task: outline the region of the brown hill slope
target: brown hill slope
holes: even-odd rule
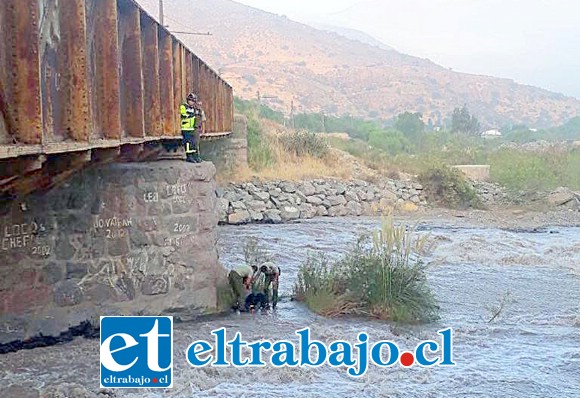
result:
[[[259,90],[262,96],[273,97],[263,100],[274,108],[289,113],[292,100],[296,106],[296,111],[323,111],[329,114],[389,118],[405,111],[418,111],[438,125],[450,114],[454,107],[466,104],[485,126],[497,126],[512,122],[523,123],[539,127],[562,123],[580,113],[580,100],[534,87],[517,84],[511,80],[453,72],[426,60],[364,44],[327,31],[321,31],[299,23],[228,0],[165,0],[167,23],[172,31],[187,29],[202,32],[212,32],[212,36],[179,36],[189,46],[234,86],[237,95],[246,98],[256,98]],[[137,0],[153,15],[157,15],[157,0]]]

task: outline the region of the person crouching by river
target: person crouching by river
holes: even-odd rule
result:
[[[275,309],[277,305],[278,299],[278,292],[279,282],[280,268],[271,262],[265,262],[260,268],[260,273],[265,275],[265,293],[269,300],[272,304],[272,308]],[[271,300],[269,299],[270,295],[270,288],[272,291],[272,296]]]
[[[254,280],[254,275],[258,269],[257,266],[240,265],[229,272],[228,279],[236,297],[235,309],[243,310],[245,306],[245,300],[247,291],[250,287]]]

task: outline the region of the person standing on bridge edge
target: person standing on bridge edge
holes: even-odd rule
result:
[[[186,162],[199,163],[202,161],[199,153],[200,130],[202,125],[202,120],[200,108],[197,105],[198,96],[191,92],[187,97],[185,103],[180,106],[181,128],[184,141],[186,157]]]

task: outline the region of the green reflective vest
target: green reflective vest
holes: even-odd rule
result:
[[[181,130],[189,131],[193,131],[196,129],[196,125],[195,108],[189,106],[184,104],[180,105],[181,125]]]

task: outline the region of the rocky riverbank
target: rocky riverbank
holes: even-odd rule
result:
[[[423,185],[415,181],[386,179],[378,182],[358,180],[317,179],[299,182],[283,181],[257,181],[232,184],[217,189],[219,219],[220,224],[237,225],[255,223],[276,224],[321,217],[368,216],[380,215],[391,209],[403,213],[425,212],[433,209],[427,198]],[[485,209],[510,209],[522,207],[528,210],[548,211],[555,210],[580,210],[580,193],[574,192],[568,188],[559,188],[553,192],[509,194],[501,185],[488,182],[472,182],[471,184]]]
[[[372,183],[362,180],[344,181],[329,179],[318,179],[309,181],[295,182],[281,181],[261,182],[257,181],[238,184],[232,184],[217,190],[220,223],[225,224],[270,223],[279,223],[325,216],[333,217],[342,216],[376,215],[388,208],[396,208],[409,211],[413,211],[428,204],[423,192],[423,186],[417,182],[386,179],[379,183]]]

